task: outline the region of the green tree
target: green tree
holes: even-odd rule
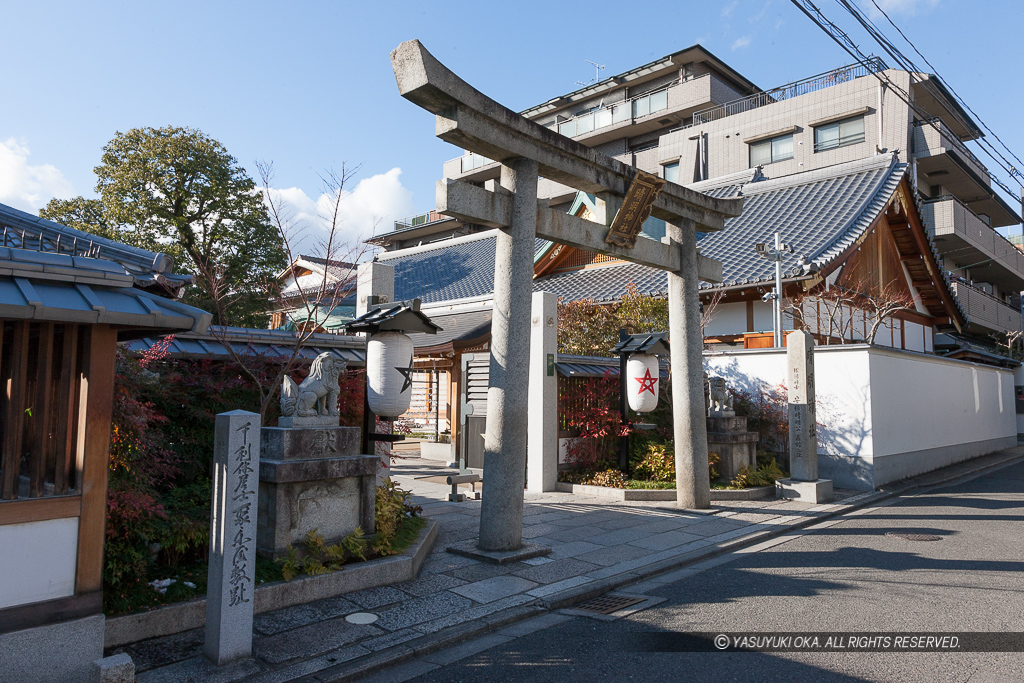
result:
[[[219,142],[197,130],[170,126],[162,128],[139,128],[120,133],[104,147],[101,166],[96,166],[98,199],[53,200],[40,212],[40,216],[127,243],[172,254],[182,270],[196,275],[196,285],[186,292],[187,302],[215,313],[217,323],[253,326],[264,326],[272,282],[286,263],[281,233],[269,220],[261,192],[247,173]],[[230,305],[212,306],[215,301],[229,301]]]
[[[560,353],[596,356],[611,356],[613,347],[619,342],[619,330],[624,329],[631,334],[668,331],[668,304],[666,299],[642,294],[633,283],[629,283],[621,301],[608,304],[599,304],[590,299],[558,303],[558,349]]]

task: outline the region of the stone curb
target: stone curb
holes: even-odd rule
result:
[[[994,462],[986,462],[978,467],[926,482],[909,482],[858,496],[850,504],[836,504],[834,508],[776,528],[758,530],[713,546],[707,546],[634,570],[565,590],[527,604],[505,609],[479,619],[450,627],[353,661],[336,665],[294,680],[303,683],[331,683],[353,679],[418,656],[444,648],[531,617],[562,608],[611,591],[623,585],[634,583],[677,569],[781,536],[792,531],[805,528],[914,490],[931,488],[962,479],[973,478],[1024,459],[1024,451],[1018,452]],[[927,478],[927,473],[917,478]]]
[[[400,555],[379,558],[346,567],[340,571],[322,575],[298,577],[289,582],[282,581],[258,586],[255,591],[254,613],[258,614],[322,599],[339,596],[354,591],[407,581],[416,578],[420,568],[431,550],[438,533],[437,521],[427,518],[427,524],[420,532],[416,540]],[[111,648],[157,637],[166,636],[204,626],[206,617],[206,598],[199,598],[188,602],[172,604],[149,611],[107,618],[105,625],[104,648]]]
[[[637,502],[648,501],[676,501],[676,489],[628,489],[561,482],[556,482],[556,491],[578,495],[586,495],[618,501],[633,501]],[[711,500],[755,500],[768,498],[774,495],[775,486],[766,486],[739,490],[719,489],[711,489]]]

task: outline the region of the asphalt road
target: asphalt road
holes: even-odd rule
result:
[[[456,681],[707,681],[1024,681],[1024,652],[884,653],[846,652],[654,652],[678,634],[756,631],[765,634],[785,632],[1016,632],[1024,646],[1024,478],[1024,462],[970,481],[928,490],[732,554],[616,592],[641,594],[662,602],[612,621],[553,613],[381,672],[375,679],[448,683]],[[926,542],[886,536],[890,532],[933,535],[942,540]]]

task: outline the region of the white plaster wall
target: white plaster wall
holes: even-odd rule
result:
[[[949,360],[922,354],[888,353],[874,348],[870,354],[874,432],[874,453],[876,457],[981,441],[1017,435],[1012,371],[961,361]]]
[[[78,517],[20,524],[0,525],[0,590],[0,608],[8,607],[69,596],[74,593],[78,530]]]
[[[978,364],[874,346],[842,345],[816,347],[815,360],[820,465],[822,476],[834,479],[839,487],[870,488],[1015,445],[1017,432],[1012,371]],[[726,377],[732,387],[748,391],[767,390],[785,382],[786,356],[782,349],[718,352],[704,356],[707,373]]]
[[[872,456],[872,420],[867,347],[861,346],[816,347],[815,366],[818,421],[822,425],[819,429],[819,452],[866,457]],[[753,393],[768,390],[785,384],[787,365],[785,350],[757,349],[727,352],[705,356],[705,368],[709,374],[725,377],[731,387]]]

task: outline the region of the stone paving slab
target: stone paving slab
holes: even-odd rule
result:
[[[524,537],[552,548],[550,556],[498,566],[444,552],[445,543],[476,537],[480,502],[447,503],[448,486],[416,478],[447,472],[441,463],[424,463],[409,459],[395,465],[392,474],[404,488],[413,490],[412,502],[423,507],[424,515],[438,522],[439,538],[416,579],[259,615],[255,624],[255,659],[214,670],[201,656],[202,629],[119,648],[133,656],[141,682],[206,680],[221,681],[248,680],[264,683],[295,680],[333,681],[368,672],[420,672],[440,664],[420,658],[471,636],[498,629],[486,642],[509,638],[539,619],[516,623],[526,617],[565,618],[550,611],[640,580],[633,590],[674,580],[693,562],[708,563],[730,551],[768,542],[787,532],[887,498],[916,486],[912,481],[884,492],[836,491],[839,500],[819,506],[789,501],[715,501],[712,516],[667,508],[664,503],[614,501],[564,493],[527,494],[524,509]],[[1021,459],[1024,450],[1019,448],[922,477],[929,485]],[[373,613],[379,617],[372,625],[347,624],[343,617],[356,611]],[[407,664],[381,671],[379,667],[407,660]],[[450,646],[443,658],[455,656]]]
[[[498,576],[454,588],[451,591],[480,603],[487,603],[513,595],[527,592],[539,584],[517,576]]]

